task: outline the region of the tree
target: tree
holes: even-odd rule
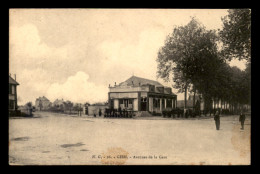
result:
[[[67,102],[62,102],[64,103],[64,107],[66,107],[63,109],[68,110],[69,110],[71,115],[71,111],[73,107],[73,103],[70,101],[65,101]]]
[[[187,25],[175,28],[172,34],[168,36],[165,41],[165,45],[159,50],[157,59],[158,65],[157,76],[165,80],[165,81],[169,81],[171,76],[172,76],[174,83],[173,87],[179,90],[177,92],[185,92],[185,108],[186,106],[186,99],[187,89],[193,87],[193,91],[198,90],[205,93],[211,85],[207,84],[212,81],[212,76],[215,73],[218,66],[222,61],[218,56],[217,46],[216,42],[218,38],[214,30],[207,31],[195,18],[192,18],[190,22]]]
[[[41,100],[39,100],[39,104],[40,112],[42,109],[43,105]]]
[[[32,106],[32,102],[27,102],[25,106],[29,108],[33,107]]]
[[[228,15],[223,18],[222,17],[223,25],[223,29],[219,32],[221,40],[222,40],[224,49],[223,48],[223,53],[230,61],[233,57],[237,57],[239,60],[244,59],[250,62],[251,56],[251,10],[249,9],[232,9],[228,10]]]

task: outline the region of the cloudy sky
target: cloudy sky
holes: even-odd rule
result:
[[[221,17],[227,15],[227,10],[223,9],[219,10],[215,9],[211,10],[163,9],[51,9],[10,9],[9,34],[9,70],[12,75],[16,73],[16,79],[20,84],[18,87],[18,104],[24,104],[29,101],[35,102],[35,99],[40,96],[45,96],[53,102],[56,98],[70,100],[74,102],[88,102],[93,103],[107,100],[108,84],[120,83],[133,75],[159,81],[165,85],[171,86],[171,83],[166,83],[161,79],[156,78],[157,65],[156,60],[158,50],[163,44],[166,37],[176,26],[185,25],[190,21],[191,17],[195,16],[208,29],[222,29]],[[234,60],[230,65],[236,65],[243,69],[245,64]],[[183,99],[183,94],[178,94],[178,99]]]

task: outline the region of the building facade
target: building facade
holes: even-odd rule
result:
[[[177,100],[177,95],[173,94],[171,88],[163,86],[163,85],[156,81],[151,80],[134,76],[131,77],[118,85],[109,86],[108,98],[108,103],[110,108],[115,109],[119,109],[119,108],[127,110],[136,111],[146,111],[160,113],[165,110],[171,110],[176,108]]]
[[[66,102],[62,99],[56,99],[52,104],[52,106],[59,107],[60,108],[64,108],[65,106],[64,102]]]
[[[9,110],[17,110],[18,107],[17,102],[17,87],[19,84],[18,82],[9,75]]]
[[[40,97],[36,99],[35,104],[35,109],[40,111],[44,110],[48,110],[52,105],[52,103],[44,96],[42,97]]]

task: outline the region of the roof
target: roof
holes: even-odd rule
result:
[[[61,100],[57,99],[52,103],[57,105],[58,103],[59,105],[64,103],[65,102],[62,98]]]
[[[19,85],[20,84],[16,81],[9,75],[9,84]]]
[[[123,85],[127,85],[128,86],[132,85],[133,82],[134,86],[139,86],[139,82],[141,86],[142,85],[149,85],[162,86],[163,88],[163,85],[156,81],[143,78],[135,76],[133,76],[131,77],[125,81],[119,84],[119,86]]]
[[[50,101],[44,96],[42,97],[40,97],[35,100],[45,100]]]

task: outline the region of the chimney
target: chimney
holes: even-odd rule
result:
[[[140,87],[140,83],[139,81],[139,85]]]
[[[132,82],[133,87],[134,85],[133,80]]]
[[[110,83],[109,86],[110,88]]]
[[[115,81],[115,85],[116,87],[116,83]]]
[[[14,74],[14,77],[16,81],[16,74]]]

